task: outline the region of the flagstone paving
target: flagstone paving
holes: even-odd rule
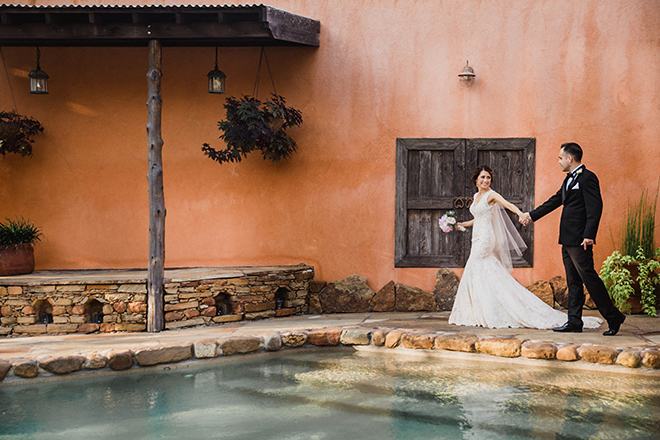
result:
[[[553,358],[559,349],[561,353],[557,358],[568,356],[580,360],[581,368],[600,368],[615,361],[620,364],[606,367],[660,375],[660,319],[643,315],[628,316],[618,335],[611,337],[602,336],[602,332],[607,329],[605,324],[599,329],[586,330],[582,333],[557,333],[550,330],[522,329],[490,329],[449,325],[447,321],[450,312],[425,312],[399,313],[376,313],[307,315],[252,321],[239,321],[211,327],[207,326],[151,333],[72,334],[23,337],[9,337],[0,339],[0,364],[17,366],[32,361],[40,364],[40,376],[49,374],[43,369],[46,359],[70,357],[77,366],[81,359],[72,355],[90,358],[98,355],[107,356],[111,353],[131,353],[140,366],[138,355],[144,358],[156,359],[155,363],[168,362],[158,356],[158,348],[177,350],[176,360],[206,357],[213,355],[194,355],[197,343],[200,351],[222,346],[222,342],[231,339],[255,345],[254,336],[262,341],[261,347],[268,349],[273,335],[290,333],[288,340],[306,337],[310,332],[323,333],[323,329],[328,329],[322,340],[336,340],[331,343],[318,343],[314,345],[337,345],[341,331],[343,345],[361,344],[360,340],[370,334],[373,349],[389,350],[383,346],[386,334],[393,330],[401,330],[401,335],[396,334],[396,350],[428,348],[436,337],[436,348],[450,346],[454,335],[474,340],[479,341],[494,339],[491,344],[477,343],[477,349],[465,350],[482,352],[465,354],[466,358],[496,354],[490,358],[513,356],[526,363],[532,358]],[[192,355],[181,357],[181,346],[187,346]],[[21,379],[9,372],[4,383]],[[280,339],[287,345],[285,338],[277,338],[276,350],[282,345]],[[595,311],[585,311],[586,315],[599,316]],[[554,359],[554,364],[569,364]],[[642,368],[625,368],[620,365],[632,366]],[[437,338],[443,339],[443,343],[437,343]],[[502,351],[497,355],[498,345]],[[549,344],[535,344],[542,341]],[[445,350],[426,350],[436,352]]]

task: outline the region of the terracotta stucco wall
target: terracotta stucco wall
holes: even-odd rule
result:
[[[564,176],[555,161],[560,143],[575,140],[585,148],[585,164],[600,176],[605,208],[595,253],[597,266],[611,251],[610,228],[616,235],[628,196],[636,198],[644,187],[656,188],[660,167],[660,2],[655,0],[476,1],[424,1],[272,0],[267,4],[322,21],[321,48],[269,48],[267,52],[278,92],[304,113],[304,126],[291,131],[300,149],[288,162],[274,165],[255,154],[240,164],[217,165],[199,151],[204,141],[220,146],[215,122],[223,118],[224,97],[207,94],[205,76],[213,66],[213,48],[164,48],[163,103],[164,177],[166,203],[166,267],[309,263],[315,266],[317,278],[332,281],[359,272],[375,290],[392,280],[431,290],[435,280],[435,269],[394,269],[395,138],[400,137],[536,137],[536,203],[540,203],[557,190]],[[10,156],[0,161],[0,216],[24,215],[43,227],[46,239],[36,250],[37,269],[146,267],[148,237],[146,111],[147,48],[43,48],[41,66],[51,76],[49,96],[28,95],[27,73],[34,68],[35,49],[6,47],[2,49],[9,77],[0,70],[0,104],[4,111],[12,107],[10,84],[19,112],[35,116],[45,127],[32,159]],[[558,211],[535,224],[535,267],[514,272],[523,284],[563,273],[557,241]],[[220,62],[230,95],[251,94],[260,48],[220,48]],[[468,59],[478,79],[470,90],[460,86],[457,76]],[[109,2],[34,2],[30,4],[101,4]],[[262,77],[261,99],[271,91]]]

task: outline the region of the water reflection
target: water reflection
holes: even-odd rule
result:
[[[0,386],[0,439],[69,437],[74,438],[192,438],[197,437],[239,439],[402,439],[406,438],[425,439],[573,439],[656,438],[660,428],[660,381],[655,377],[575,372],[493,365],[480,365],[443,360],[420,360],[328,350],[265,358],[246,358],[239,361],[159,372],[138,372],[102,377],[77,377],[66,380]]]

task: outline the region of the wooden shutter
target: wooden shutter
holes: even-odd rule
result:
[[[460,234],[445,234],[439,229],[438,220],[446,211],[454,209],[455,194],[463,194],[465,183],[465,139],[397,139],[396,216],[396,223],[395,267],[461,267],[465,260],[465,237]]]
[[[481,165],[489,165],[493,170],[494,175],[491,187],[509,201],[525,212],[531,211],[534,207],[535,157],[535,138],[509,138],[505,139],[467,139],[467,170],[472,170]],[[528,247],[521,258],[513,258],[513,267],[533,267],[533,223],[526,227],[520,224],[516,215],[506,210]]]
[[[474,195],[476,189],[470,180],[474,169],[481,164],[489,165],[494,171],[492,188],[524,211],[534,209],[535,140],[531,138],[513,138],[508,139],[397,139],[395,245],[395,267],[463,267],[469,255],[471,240],[471,233],[454,233],[445,234],[439,229],[438,220],[447,210],[455,210],[460,221],[472,218],[466,202],[464,209],[455,209],[456,199],[466,200]],[[514,259],[514,267],[531,267],[533,263],[533,226],[522,227],[514,214],[508,213],[529,247],[522,258]]]

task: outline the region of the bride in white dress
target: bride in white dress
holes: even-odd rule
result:
[[[469,221],[458,223],[459,228],[473,227],[471,252],[463,273],[449,320],[450,324],[496,328],[517,328],[521,327],[547,329],[563,325],[567,320],[567,314],[552,308],[517,282],[510,273],[512,269],[511,256],[512,251],[520,255],[527,247],[502,208],[507,208],[522,218],[524,214],[516,207],[490,188],[492,177],[492,170],[483,164],[477,170],[472,179],[478,189],[469,210],[475,219]],[[584,328],[598,328],[602,322],[599,317],[583,317]]]

